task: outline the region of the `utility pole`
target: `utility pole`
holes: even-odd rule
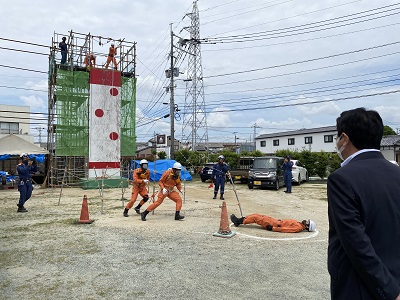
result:
[[[174,118],[175,118],[174,114],[175,110],[174,97],[174,62],[173,47],[174,47],[173,43],[173,39],[172,22],[170,25],[171,42],[170,40],[171,45],[170,54],[170,76],[171,74],[170,81],[170,115],[171,129],[170,136],[171,140],[170,145],[170,159],[174,160],[175,145],[174,130]]]
[[[252,127],[254,128],[253,143],[254,141],[254,151],[256,151],[256,139],[255,141],[256,133],[256,128],[261,128],[259,125],[258,127],[256,123],[254,123]]]
[[[235,136],[235,140],[234,145],[235,153],[237,153],[237,139],[238,139],[236,135],[237,132],[233,132],[234,136]]]

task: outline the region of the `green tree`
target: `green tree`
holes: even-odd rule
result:
[[[390,126],[384,125],[383,136],[394,135],[396,135],[396,133]]]
[[[158,153],[158,158],[161,159],[166,159],[167,155],[165,151],[161,151],[159,152]]]
[[[319,176],[322,179],[326,178],[328,169],[329,155],[330,154],[323,151],[316,153],[315,172],[315,174]]]

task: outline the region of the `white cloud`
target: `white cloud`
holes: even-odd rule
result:
[[[34,96],[20,96],[20,98],[24,103],[26,106],[30,106],[32,108],[46,108],[44,100],[42,98]]]
[[[45,92],[47,93],[48,88],[48,84],[47,80],[41,80],[36,82],[30,81],[26,82],[25,87],[28,88],[36,90]]]
[[[226,127],[231,125],[232,123],[230,116],[230,113],[228,113],[229,109],[222,107],[218,108],[214,109],[219,111],[218,112],[214,112],[214,111],[208,114],[207,118],[207,122],[208,126],[213,127]]]
[[[338,115],[341,111],[338,105],[334,102],[327,102],[323,103],[318,103],[307,105],[302,105],[296,106],[296,108],[299,112],[300,114],[305,116],[316,115],[328,114],[331,115]],[[317,99],[308,98],[304,98],[300,97],[294,102],[297,103],[301,103],[312,102],[316,100]],[[329,99],[324,99],[327,100],[331,100]]]

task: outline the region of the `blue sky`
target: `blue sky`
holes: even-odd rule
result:
[[[239,142],[251,141],[256,127],[256,135],[282,131],[333,125],[341,111],[362,106],[379,111],[386,125],[400,130],[400,85],[399,20],[400,6],[394,1],[364,1],[354,0],[322,1],[300,0],[260,1],[223,1],[199,0],[201,49],[207,126],[210,141],[234,142],[235,134]],[[189,18],[184,16],[192,11],[192,1],[178,0],[116,1],[112,3],[80,0],[60,3],[53,1],[17,1],[11,1],[2,17],[3,24],[0,42],[0,104],[29,105],[33,114],[31,134],[38,135],[36,127],[45,126],[47,115],[47,78],[49,46],[54,32],[68,34],[69,30],[137,42],[137,68],[138,80],[137,103],[137,142],[147,141],[155,132],[170,134],[170,119],[159,119],[169,111],[169,97],[164,88],[168,83],[163,72],[167,69],[170,44],[170,22],[176,35],[188,38],[187,31],[182,28],[190,25]],[[181,139],[183,114],[187,60],[178,61],[182,73],[176,82],[175,102],[181,110],[175,124],[175,137]],[[106,53],[108,45],[96,50]]]

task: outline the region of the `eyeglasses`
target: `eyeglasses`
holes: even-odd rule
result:
[[[336,141],[340,140],[342,138],[342,134],[339,136],[336,135],[334,138]]]

